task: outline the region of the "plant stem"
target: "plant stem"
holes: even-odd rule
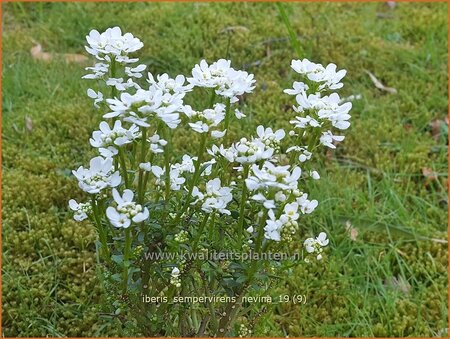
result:
[[[125,232],[124,254],[123,261],[123,294],[127,293],[128,281],[128,272],[130,264],[129,261],[131,252],[132,238],[131,229],[126,227]]]
[[[140,168],[139,167],[138,182],[138,201],[141,205],[143,203],[144,193],[145,195],[144,189],[145,191],[144,184],[144,170]],[[143,127],[141,129],[141,147],[140,158],[139,163],[144,163],[145,161],[145,157],[147,153],[146,148],[146,139],[147,129]]]
[[[213,212],[212,214],[211,221],[208,233],[208,237],[210,241],[213,241],[213,237],[215,242],[216,235],[215,237],[215,234],[217,232],[213,232],[215,231],[214,225],[215,227],[215,218],[216,214]]]
[[[170,155],[169,140],[166,148],[164,152],[165,172],[165,195],[166,205],[168,205],[168,203],[170,192]],[[166,139],[171,139],[168,137],[170,134],[170,130],[166,135]]]
[[[263,241],[264,229],[268,213],[268,211],[269,210],[265,209],[258,228],[258,233],[255,246],[255,251],[256,253],[260,253],[261,247]],[[256,263],[258,262],[256,261],[255,261]],[[255,266],[257,265],[252,265]]]
[[[194,239],[193,248],[193,252],[195,252],[197,250],[198,244],[200,240],[204,230],[207,222],[209,218],[210,214],[205,214],[204,218],[202,222],[198,231],[198,233],[195,240]]]
[[[110,75],[111,78],[116,78],[116,62],[115,58],[112,58],[111,62]],[[111,91],[111,98],[113,98],[114,99],[117,93],[116,87],[114,86],[112,86]]]
[[[104,229],[98,214],[98,207],[97,202],[94,195],[93,197],[92,195],[92,208],[94,219],[97,225],[97,228],[99,233],[99,237],[102,249],[102,255],[107,263],[111,263],[111,259],[109,249],[107,242],[107,234],[106,229]]]
[[[212,333],[215,333],[219,324],[217,319],[215,307],[214,309],[214,303],[210,301],[209,300],[207,304],[210,314],[210,319],[211,329]],[[204,276],[202,276],[201,280],[202,280],[205,292],[206,297],[211,297],[211,295],[209,285]],[[201,330],[200,330],[198,334],[198,336],[204,337],[203,336],[203,334]]]
[[[254,260],[251,267],[249,276],[247,281],[242,287],[236,295],[238,300],[233,304],[229,304],[226,309],[225,314],[221,319],[219,325],[220,336],[225,336],[229,332],[231,325],[235,319],[238,314],[240,308],[243,295],[247,287],[251,285],[252,282],[255,275],[258,264],[258,260]],[[265,210],[260,222],[258,229],[258,234],[255,247],[255,252],[260,253],[263,240],[264,228],[266,219],[268,214],[268,210]]]
[[[225,133],[224,140],[225,144],[227,144],[228,138],[229,126],[230,122],[230,118],[231,114],[230,113],[231,103],[231,99],[227,101],[226,106],[225,119],[225,123],[224,121],[226,131]]]
[[[177,215],[175,219],[175,224],[176,224],[180,221],[181,217],[187,209],[191,200],[191,197],[194,186],[196,185],[200,177],[201,172],[200,171],[200,166],[202,162],[203,158],[203,155],[206,144],[207,137],[207,133],[203,133],[201,137],[198,155],[197,157],[197,161],[195,164],[195,168],[194,175],[189,187],[188,194],[186,197],[186,199],[185,203],[180,211]]]
[[[126,163],[123,149],[119,147],[118,156],[119,154],[120,167],[126,188],[130,188],[129,185],[127,171],[126,167]]]
[[[239,215],[238,224],[238,244],[241,244],[243,231],[244,217],[245,207],[247,199],[247,187],[245,181],[245,180],[248,176],[250,165],[246,164],[245,163],[243,171],[242,192]]]
[[[215,90],[213,88],[212,91],[210,99],[209,106],[209,107],[206,108],[213,108],[214,101],[216,96]]]

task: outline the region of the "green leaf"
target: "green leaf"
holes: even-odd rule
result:
[[[112,255],[111,258],[114,262],[120,265],[123,263],[123,255]]]

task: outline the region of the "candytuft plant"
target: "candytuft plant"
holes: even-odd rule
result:
[[[68,201],[76,221],[90,219],[98,231],[98,253],[113,315],[145,336],[200,336],[251,335],[244,322],[260,315],[258,304],[247,302],[246,296],[264,296],[269,294],[272,281],[283,278],[294,264],[324,259],[324,248],[330,243],[325,232],[306,238],[310,231],[302,228],[301,220],[318,206],[318,201],[310,198],[307,193],[308,181],[320,179],[316,154],[327,148],[333,149],[345,138],[337,132],[349,128],[351,103],[343,103],[335,90],[341,88],[345,70],[338,71],[333,63],[325,67],[307,60],[292,60],[291,66],[300,78],[284,93],[296,97],[292,112],[285,115],[293,127],[288,131],[258,126],[255,135],[231,141],[229,130],[233,130],[233,121],[247,117],[238,107],[241,96],[252,93],[256,83],[253,75],[233,68],[230,61],[221,59],[209,65],[204,59],[192,69],[191,77],[144,74],[146,67],[131,55],[143,47],[143,43],[130,33],[122,34],[121,29],[115,26],[101,33],[93,29],[88,36],[86,50],[98,61],[83,78],[97,81],[98,89],[88,89],[87,94],[104,119],[89,141],[100,154],[91,160],[88,168],[80,167],[72,172],[89,198],[84,202]],[[184,154],[177,150],[173,142],[178,133],[187,133],[194,153]]]

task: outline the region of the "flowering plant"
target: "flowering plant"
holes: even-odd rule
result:
[[[307,60],[293,60],[291,66],[300,78],[285,93],[295,97],[290,132],[258,125],[255,135],[232,141],[229,135],[234,119],[245,119],[245,114],[238,108],[240,97],[255,90],[254,75],[233,68],[230,61],[221,59],[209,65],[204,59],[192,68],[192,77],[144,74],[146,66],[130,55],[143,47],[143,43],[130,33],[122,34],[121,28],[115,27],[100,33],[93,29],[87,37],[86,51],[98,61],[83,78],[98,80],[99,89],[88,89],[87,94],[105,119],[93,133],[90,143],[100,154],[91,160],[89,168],[80,167],[73,171],[81,189],[91,197],[85,202],[68,201],[76,221],[90,219],[98,230],[99,239],[97,248],[102,265],[104,281],[115,316],[144,335],[187,336],[249,335],[246,323],[262,314],[259,310],[245,302],[245,296],[268,293],[272,281],[278,279],[299,262],[299,257],[280,260],[261,256],[272,251],[290,251],[300,249],[302,261],[321,260],[329,240],[323,231],[316,237],[302,239],[307,231],[301,227],[301,219],[315,210],[319,203],[306,193],[308,180],[319,180],[320,175],[313,165],[314,154],[324,147],[333,149],[345,138],[334,131],[349,128],[351,103],[343,103],[335,90],[341,88],[345,70],[338,71],[333,63],[325,67]],[[195,151],[191,154],[178,154],[174,141],[178,133],[189,133]],[[218,262],[207,255],[219,251],[222,257]],[[253,260],[241,260],[246,253]]]

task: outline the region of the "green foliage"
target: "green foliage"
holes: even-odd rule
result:
[[[321,202],[314,216],[304,221],[313,233],[324,228],[330,236],[332,245],[321,265],[302,265],[293,269],[286,268],[287,282],[273,287],[272,294],[306,294],[307,305],[279,304],[273,312],[265,312],[262,304],[256,328],[252,319],[242,319],[242,324],[256,336],[447,336],[447,245],[434,239],[447,239],[447,147],[445,138],[433,139],[429,123],[434,119],[444,119],[447,113],[447,4],[400,3],[394,10],[383,4],[298,3],[286,5],[286,11],[306,58],[323,63],[333,62],[349,71],[341,96],[361,94],[362,99],[353,102],[352,125],[347,137],[333,158],[324,157],[326,172],[310,194]],[[75,223],[68,212],[67,202],[70,197],[82,196],[69,172],[93,156],[87,141],[98,121],[84,93],[90,84],[79,80],[84,71],[81,65],[67,64],[57,55],[51,64],[33,60],[29,52],[34,40],[41,43],[45,51],[53,53],[81,53],[85,34],[92,28],[103,29],[116,24],[145,41],[141,62],[148,64],[151,72],[186,73],[203,57],[210,61],[223,57],[229,57],[237,67],[254,73],[258,82],[255,94],[244,101],[246,119],[239,134],[252,131],[258,123],[280,126],[279,114],[291,114],[289,97],[280,94],[293,80],[288,62],[296,57],[276,5],[247,3],[210,4],[206,3],[10,3],[3,5],[3,211],[3,327],[5,336],[138,336],[133,322],[122,327],[119,317],[127,319],[126,308],[118,314],[109,314],[108,303],[117,297],[103,293],[95,268],[95,233],[89,223]],[[385,84],[399,90],[396,95],[380,91],[373,86],[365,70],[372,72]],[[348,220],[358,231],[356,241],[351,240],[344,226]],[[189,135],[180,133],[176,138],[180,145],[189,145]],[[438,179],[423,178],[423,168],[430,168]]]

